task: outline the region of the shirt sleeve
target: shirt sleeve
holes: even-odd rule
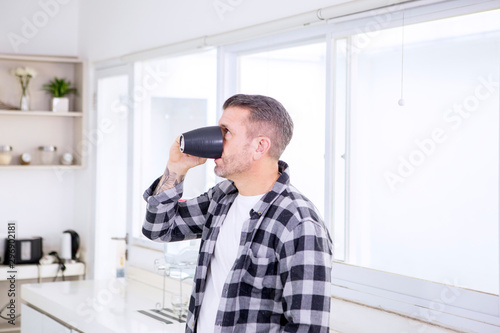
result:
[[[172,188],[153,196],[154,190],[160,179],[157,179],[145,192],[143,196],[147,203],[146,210],[146,214],[142,229],[143,234],[151,240],[168,242],[192,239],[201,237],[207,214],[211,195],[210,191],[196,198],[183,201],[180,200],[183,193],[183,182]]]
[[[332,243],[327,231],[321,224],[313,221],[302,221],[291,233],[290,239],[284,242],[280,255],[280,273],[281,279],[284,283],[283,296],[283,308],[287,323],[284,328],[283,332],[328,332],[329,327],[331,292],[330,286],[331,280],[332,252]]]

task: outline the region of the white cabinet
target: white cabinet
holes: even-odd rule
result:
[[[23,315],[21,317],[21,332],[42,333],[42,323],[44,315],[32,308],[22,303],[21,310]]]
[[[72,329],[55,320],[25,304],[22,304],[21,328],[21,333],[73,333]]]
[[[0,165],[0,170],[12,168],[17,169],[62,168],[78,168],[82,166],[88,144],[83,135],[85,122],[83,78],[84,70],[84,63],[76,58],[5,55],[0,55],[0,102],[14,106],[20,106],[21,90],[21,85],[18,78],[10,73],[11,69],[19,67],[30,67],[35,69],[38,75],[30,80],[29,86],[30,102],[30,111],[7,110],[0,108],[0,145],[9,145],[13,147],[12,156],[12,161],[9,166]],[[70,81],[73,87],[77,88],[77,95],[70,95],[70,111],[57,113],[50,111],[51,105],[51,96],[42,90],[44,84],[48,84],[54,77],[63,78]],[[40,165],[38,146],[57,146],[57,155],[56,162],[52,165]],[[71,166],[61,165],[60,156],[65,153],[71,153],[75,159]],[[19,156],[23,153],[29,153],[32,157],[31,165],[21,165]]]
[[[44,333],[71,333],[72,329],[67,327],[51,318],[45,315],[43,315],[42,326],[43,330],[41,331]],[[23,330],[22,326],[21,327]]]

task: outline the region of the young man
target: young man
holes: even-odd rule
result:
[[[172,146],[164,175],[145,191],[144,197],[148,204],[143,234],[150,239],[169,242],[197,238],[202,238],[185,332],[329,332],[330,282],[332,246],[329,234],[314,205],[290,184],[288,166],[278,159],[292,137],[293,123],[288,113],[279,102],[269,97],[257,95],[236,95],[225,101],[219,125],[223,130],[223,156],[215,160],[215,174],[227,179],[197,198],[181,201],[184,177],[190,168],[205,163],[205,159],[180,153],[178,138]]]

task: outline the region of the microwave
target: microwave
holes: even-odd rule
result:
[[[15,239],[14,241],[10,240],[5,240],[4,264],[8,265],[15,264],[13,265],[23,264],[38,263],[43,256],[42,247],[42,237],[31,237],[33,238]],[[11,262],[13,258],[15,262]]]

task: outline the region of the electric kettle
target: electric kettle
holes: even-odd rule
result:
[[[80,240],[78,233],[70,229],[63,232],[61,245],[60,256],[62,260],[67,261],[73,260],[77,260],[79,256],[79,252]]]

